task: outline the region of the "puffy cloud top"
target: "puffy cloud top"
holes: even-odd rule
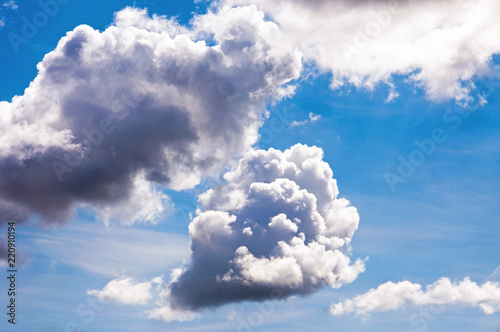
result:
[[[223,175],[228,184],[207,191],[199,197],[200,208],[189,226],[189,231],[192,241],[192,261],[190,265],[178,271],[174,279],[165,291],[159,308],[152,313],[153,317],[172,320],[172,311],[195,311],[202,308],[240,300],[265,300],[277,295],[285,297],[295,294],[306,294],[327,285],[337,287],[355,280],[364,269],[364,261],[358,260],[352,264],[348,254],[350,241],[358,226],[359,218],[357,211],[347,200],[337,197],[338,191],[331,168],[323,160],[323,150],[298,144],[283,152],[273,149],[267,151],[255,150],[247,152],[234,171]]]

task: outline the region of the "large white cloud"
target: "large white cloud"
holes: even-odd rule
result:
[[[360,1],[298,0],[228,0],[220,2],[230,6],[236,4],[256,4],[278,23],[283,34],[303,52],[305,60],[314,61],[323,69],[333,74],[332,88],[348,82],[357,86],[371,88],[379,82],[384,82],[394,89],[391,75],[410,75],[410,81],[423,85],[430,99],[454,98],[461,103],[467,103],[475,94],[471,79],[488,73],[492,55],[500,53],[500,22],[497,14],[500,10],[500,2],[492,0],[389,0],[385,1],[365,0]],[[398,94],[392,91],[390,99]]]
[[[480,285],[467,278],[457,283],[451,282],[449,278],[441,278],[436,282],[428,286],[423,290],[421,285],[405,281],[397,283],[388,282],[377,287],[364,294],[355,297],[332,305],[329,311],[334,315],[341,315],[350,313],[365,316],[372,312],[389,311],[404,309],[413,306],[442,305],[466,305],[474,307],[478,307],[486,314],[492,314],[500,311],[500,283],[488,281]]]
[[[264,14],[252,6],[220,10],[215,18],[210,15],[200,18],[192,29],[179,26],[176,22],[160,16],[148,17],[146,10],[128,8],[116,13],[114,24],[101,33],[86,25],[79,26],[62,38],[55,50],[46,55],[38,67],[38,75],[22,96],[15,96],[11,102],[0,102],[0,216],[1,220],[24,219],[31,213],[38,213],[46,223],[70,220],[74,207],[91,205],[105,221],[119,220],[128,224],[138,221],[156,221],[169,203],[161,188],[180,190],[193,187],[203,176],[216,174],[229,162],[246,152],[258,138],[258,129],[265,116],[265,104],[272,98],[279,99],[287,93],[286,83],[298,77],[301,69],[300,53],[282,40],[277,24],[265,20]]]
[[[350,241],[358,226],[359,218],[357,211],[347,200],[338,197],[338,189],[329,165],[323,161],[323,152],[320,148],[304,146],[299,144],[283,152],[273,149],[267,151],[255,150],[247,152],[234,171],[225,174],[226,185],[208,191],[199,197],[200,208],[189,226],[189,231],[192,241],[192,259],[189,265],[177,271],[172,281],[162,294],[162,301],[157,309],[152,312],[152,317],[172,320],[176,316],[171,312],[188,312],[239,300],[266,300],[277,296],[285,298],[295,294],[306,294],[325,286],[339,287],[344,284],[353,282],[365,269],[364,262],[358,259],[353,264],[349,257]]]

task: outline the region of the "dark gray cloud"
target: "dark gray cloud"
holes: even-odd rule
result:
[[[162,303],[151,313],[152,317],[167,320],[188,319],[189,314],[205,308],[243,300],[264,300],[308,294],[324,286],[339,287],[356,279],[364,270],[364,261],[358,260],[353,263],[348,256],[350,240],[358,226],[359,218],[356,210],[347,200],[337,197],[338,191],[331,169],[323,160],[323,152],[320,148],[297,145],[283,152],[271,149],[267,151],[259,150],[248,152],[235,170],[225,175],[226,185],[208,191],[199,197],[200,209],[189,227],[192,244],[192,257],[189,265],[174,272],[172,281],[161,294]]]
[[[95,131],[92,139],[99,146],[89,145],[87,150],[75,152],[71,161],[66,160],[66,152],[61,149],[50,149],[42,153],[35,153],[21,162],[12,158],[5,158],[0,161],[2,199],[12,202],[17,202],[33,211],[41,214],[46,222],[60,222],[70,218],[72,205],[76,200],[96,204],[104,204],[127,197],[131,186],[132,176],[140,171],[146,172],[147,176],[166,186],[170,182],[168,176],[170,160],[166,161],[162,150],[168,146],[174,163],[178,157],[190,158],[188,145],[198,140],[185,111],[174,107],[158,108],[143,101],[126,119],[109,118],[113,131],[107,134]],[[74,100],[70,100],[63,104],[72,112],[89,114],[97,119],[107,117],[107,112],[96,105],[82,104]],[[93,119],[87,121],[83,115],[80,124],[75,119],[70,117],[72,131],[78,134],[79,126],[83,123],[92,123]],[[18,212],[7,213],[4,220],[12,219],[14,214],[19,219],[25,217]],[[87,139],[85,134],[75,135],[74,142],[83,142]],[[18,211],[19,207],[12,204],[14,211]],[[192,159],[185,162],[194,162]]]
[[[109,221],[117,218],[115,212],[141,198],[157,199],[159,203],[148,207],[139,207],[138,218],[162,212],[166,197],[161,192],[161,187],[179,190],[194,187],[203,176],[216,174],[229,162],[246,151],[257,139],[257,134],[268,99],[279,95],[281,87],[298,76],[301,67],[299,54],[291,47],[275,52],[271,43],[280,37],[274,23],[264,21],[254,8],[227,13],[225,18],[234,22],[221,28],[213,21],[200,21],[200,27],[187,30],[164,18],[149,18],[145,11],[128,8],[116,14],[114,25],[101,33],[87,26],[80,26],[63,38],[55,50],[47,55],[38,66],[39,73],[23,96],[15,97],[11,103],[0,102],[2,141],[0,148],[0,221],[23,220],[30,214],[38,215],[47,224],[60,223],[70,220],[75,208],[90,206]],[[216,42],[213,47],[195,39],[203,33]]]
[[[0,266],[3,266],[7,264],[8,252],[8,247],[6,239],[2,238],[0,238]]]

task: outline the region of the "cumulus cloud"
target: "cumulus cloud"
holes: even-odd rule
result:
[[[474,77],[485,75],[492,69],[491,62],[492,55],[500,53],[500,24],[496,15],[500,10],[500,2],[488,0],[444,0],[440,1],[420,0],[355,1],[341,0],[337,1],[319,0],[280,0],[276,1],[258,0],[221,0],[221,6],[256,4],[276,22],[285,36],[303,52],[305,60],[315,62],[320,68],[333,74],[332,87],[337,88],[346,83],[371,89],[380,82],[387,84],[391,91],[388,100],[397,96],[391,77],[396,74],[406,76],[410,82],[423,86],[429,98],[434,99],[453,98],[463,104],[471,101],[475,95]]]
[[[194,187],[203,176],[217,174],[229,162],[249,149],[258,140],[258,129],[265,117],[265,104],[272,98],[281,99],[287,92],[286,84],[299,76],[301,65],[300,52],[282,40],[277,24],[265,20],[265,15],[254,6],[226,9],[196,19],[193,28],[188,29],[165,17],[149,17],[146,10],[128,8],[116,13],[114,23],[102,33],[86,25],[79,26],[62,38],[55,50],[46,55],[38,67],[38,74],[22,96],[15,96],[11,102],[0,102],[0,217],[4,220],[22,220],[33,213],[46,223],[64,222],[70,220],[75,208],[92,206],[99,217],[108,222],[118,219],[127,225],[137,221],[157,221],[170,203],[162,188],[181,190]]]
[[[345,199],[338,197],[338,189],[329,165],[323,161],[323,150],[298,144],[283,152],[274,149],[249,151],[240,161],[237,167],[224,175],[225,185],[211,189],[199,196],[200,208],[189,226],[192,243],[192,257],[189,265],[176,271],[170,283],[161,295],[162,301],[152,313],[152,317],[173,320],[176,312],[192,313],[204,308],[242,300],[262,300],[307,294],[328,285],[336,288],[353,281],[365,270],[364,261],[358,259],[353,263],[349,257],[350,243],[359,222],[357,210]]]
[[[449,278],[441,278],[436,282],[427,286],[424,291],[421,285],[405,281],[397,283],[389,282],[381,285],[365,294],[359,295],[353,298],[334,304],[330,308],[330,313],[334,315],[342,315],[350,313],[365,316],[372,312],[389,311],[404,309],[413,306],[442,305],[466,305],[479,308],[486,314],[492,314],[500,311],[500,283],[488,281],[480,285],[467,278],[457,283],[451,282]]]
[[[98,298],[106,302],[114,302],[129,305],[146,305],[153,297],[151,290],[154,283],[159,285],[163,283],[162,277],[157,277],[148,282],[139,282],[131,278],[125,277],[110,281],[102,290],[88,290],[87,294]]]

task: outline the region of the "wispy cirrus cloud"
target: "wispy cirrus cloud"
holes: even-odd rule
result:
[[[21,233],[26,237],[28,242],[34,243],[32,255],[41,255],[50,257],[53,261],[87,271],[96,275],[116,278],[125,275],[133,275],[138,277],[145,278],[162,270],[168,270],[180,264],[189,257],[189,237],[182,235],[136,229],[120,228],[111,228],[98,224],[87,224],[77,223],[55,231]]]

